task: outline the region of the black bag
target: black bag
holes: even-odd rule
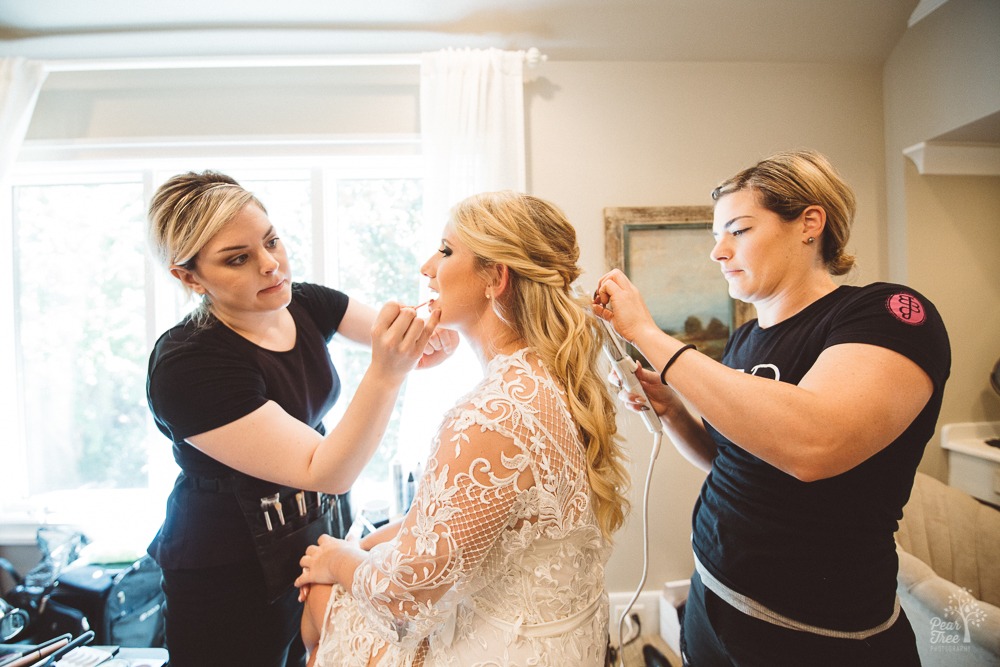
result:
[[[163,647],[165,639],[165,595],[161,586],[161,569],[150,556],[146,555],[115,576],[109,591],[104,616],[105,644],[127,647]]]
[[[161,570],[154,560],[147,555],[128,566],[106,565],[86,565],[74,567],[63,571],[52,594],[52,599],[66,606],[80,610],[86,617],[95,633],[94,643],[138,648],[163,647],[165,631],[165,596],[161,587]]]

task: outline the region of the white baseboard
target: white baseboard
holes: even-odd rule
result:
[[[630,614],[638,614],[643,634],[659,634],[659,617],[660,613],[659,602],[660,595],[659,591],[642,591],[630,609]],[[622,613],[635,594],[632,590],[631,592],[609,593],[610,626],[609,625],[611,643],[617,645],[618,641],[618,626]],[[625,631],[628,635],[628,627],[626,622]]]

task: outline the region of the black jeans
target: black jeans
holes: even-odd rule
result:
[[[907,618],[901,609],[899,618],[889,629],[865,640],[831,638],[810,633],[783,628],[747,615],[734,608],[705,587],[696,571],[692,577],[690,591],[684,610],[681,645],[685,665],[699,667],[920,667],[915,636]]]
[[[261,570],[255,559],[236,565],[201,569],[163,572],[163,588],[166,594],[166,642],[170,657],[169,667],[200,667],[205,666],[300,667],[305,665],[305,651],[299,633],[302,607],[297,600],[297,590],[293,586],[277,601],[269,605],[265,599]]]

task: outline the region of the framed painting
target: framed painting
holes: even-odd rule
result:
[[[638,288],[660,329],[686,343],[693,343],[706,354],[720,361],[727,340],[733,329],[754,317],[753,307],[729,297],[727,283],[710,255],[714,242],[711,232],[713,212],[712,206],[678,206],[674,207],[617,207],[604,209],[607,267],[621,269]]]

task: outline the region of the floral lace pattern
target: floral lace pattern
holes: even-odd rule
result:
[[[603,571],[610,551],[592,511],[584,451],[579,432],[567,408],[564,392],[530,349],[491,359],[484,380],[445,415],[413,504],[396,539],[375,547],[355,573],[353,592],[334,586],[316,659],[319,666],[366,665],[373,653],[385,648],[380,665],[487,666],[603,665],[609,623]]]

